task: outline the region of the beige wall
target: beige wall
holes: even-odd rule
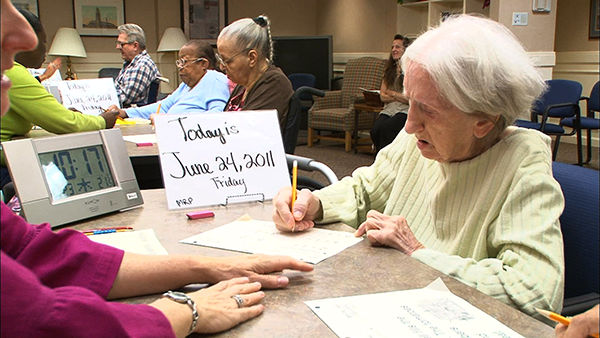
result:
[[[268,16],[271,22],[272,36],[288,36],[311,35],[317,35],[317,0],[304,0],[300,1],[294,0],[264,0],[258,1],[236,0],[228,0],[228,6],[229,10],[228,19],[231,22],[244,17],[255,17],[259,15],[264,14]]]
[[[551,6],[551,11],[548,13],[534,13],[532,10],[532,0],[492,0],[490,8],[490,17],[508,27],[530,52],[543,51],[554,51],[554,37],[557,12],[556,8],[557,0],[553,0]],[[512,19],[513,12],[524,12],[528,13],[528,26],[512,26]],[[569,0],[560,0],[564,2]]]
[[[319,35],[333,35],[333,53],[389,52],[393,37],[396,33],[396,15],[397,3],[392,0],[319,0],[317,31]]]
[[[591,0],[561,0],[558,4],[558,15],[556,23],[555,51],[559,52],[584,51],[599,51],[599,38],[589,38],[589,28],[590,4]]]

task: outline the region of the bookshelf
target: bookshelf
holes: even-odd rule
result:
[[[413,0],[404,0],[403,4],[399,4],[397,10],[397,21],[398,33],[413,38],[417,37],[421,33],[425,31],[430,27],[437,25],[441,20],[444,13],[458,14],[465,13],[479,13],[485,16],[489,16],[489,6],[483,9],[484,0],[427,0],[423,1]]]

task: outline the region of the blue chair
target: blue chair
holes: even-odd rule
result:
[[[553,162],[553,177],[560,183],[565,199],[565,207],[560,219],[564,243],[565,277],[564,301],[562,315],[572,316],[585,311],[597,304],[600,300],[599,290],[600,280],[599,276],[600,218],[599,206],[600,202],[600,172],[595,170],[558,162]]]
[[[587,101],[587,116],[581,117],[580,124],[580,129],[587,131],[587,156],[583,164],[587,164],[591,161],[592,155],[592,129],[596,130],[600,130],[600,119],[595,118],[595,113],[600,111],[600,81],[594,85],[589,97],[582,97],[580,98]],[[567,118],[560,121],[560,125],[569,127],[575,129],[577,122],[575,118]]]
[[[517,120],[514,124],[520,127],[540,130],[543,133],[556,136],[553,152],[553,160],[555,160],[557,154],[561,136],[566,135],[576,135],[578,148],[578,164],[582,165],[582,155],[581,148],[582,138],[580,124],[580,113],[579,102],[582,91],[582,86],[579,82],[568,80],[547,80],[548,90],[535,102],[531,112],[531,121],[523,120]],[[558,124],[547,122],[550,117],[559,119],[574,118],[574,127],[572,133],[567,133],[563,127]],[[541,122],[538,122],[538,116],[541,116]]]

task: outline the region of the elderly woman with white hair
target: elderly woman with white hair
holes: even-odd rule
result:
[[[304,231],[318,223],[343,222],[356,228],[356,236],[365,235],[373,245],[392,247],[505,303],[538,318],[533,308],[561,311],[563,295],[563,251],[559,220],[564,204],[560,186],[553,178],[551,168],[550,138],[540,132],[510,126],[518,116],[527,115],[533,102],[545,88],[543,79],[521,45],[507,28],[489,19],[464,15],[450,18],[418,38],[405,52],[401,60],[405,76],[404,91],[410,102],[406,126],[396,139],[379,153],[371,166],[356,169],[351,176],[319,191],[300,191],[291,211],[291,188],[283,188],[275,198],[273,218],[280,231]]]

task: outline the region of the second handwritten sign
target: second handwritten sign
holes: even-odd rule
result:
[[[282,186],[289,186],[290,182],[276,110],[238,112],[206,113],[187,115],[177,115],[161,114],[155,118],[156,132],[163,177],[169,209],[177,209],[229,203],[243,201],[272,199]]]

